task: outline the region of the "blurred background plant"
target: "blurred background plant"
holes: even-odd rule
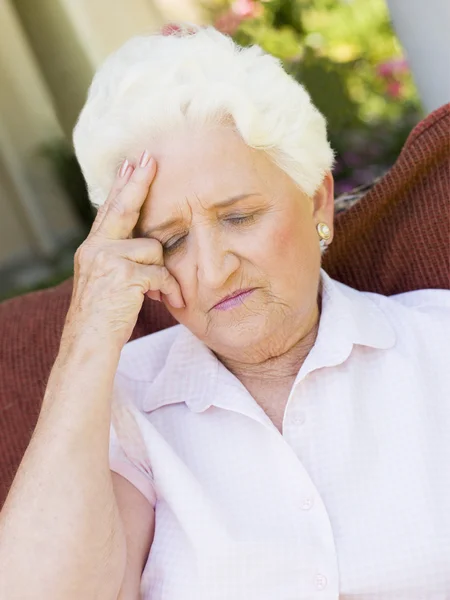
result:
[[[84,177],[71,145],[63,138],[50,139],[36,148],[34,155],[36,159],[43,158],[48,164],[60,186],[65,193],[65,197],[78,221],[77,235],[60,244],[58,251],[47,257],[39,266],[34,265],[33,271],[38,273],[37,277],[18,278],[18,282],[11,285],[0,286],[0,302],[18,295],[57,285],[73,274],[73,254],[88,234],[95,216],[95,212],[90,201]],[[1,278],[6,279],[7,274],[3,273]]]
[[[211,23],[242,45],[258,44],[281,60],[286,70],[306,86],[314,102],[327,118],[330,140],[336,152],[335,176],[336,196],[369,183],[385,172],[395,161],[410,131],[423,115],[417,92],[389,17],[388,3],[397,26],[413,33],[420,12],[421,0],[416,0],[411,22],[408,13],[396,10],[402,1],[386,0],[115,0],[113,11],[110,0],[54,0],[37,3],[30,0],[9,0],[0,3],[0,196],[0,300],[39,288],[49,287],[70,276],[73,268],[73,252],[87,234],[93,215],[84,180],[71,146],[71,135],[94,71],[111,52],[132,36],[159,29],[168,34],[177,20],[204,24]],[[438,106],[439,87],[433,86],[436,76],[424,77],[429,62],[434,61],[432,71],[438,69],[433,44],[426,40],[421,44],[410,44],[408,52],[415,58],[415,73],[427,111]]]
[[[400,45],[392,29],[385,0],[205,0],[204,5],[210,12],[212,21],[219,30],[232,36],[242,47],[256,43],[282,61],[286,70],[307,88],[314,103],[327,118],[330,141],[336,152],[335,177],[337,195],[371,181],[385,172],[395,161],[410,131],[423,115],[416,89]]]

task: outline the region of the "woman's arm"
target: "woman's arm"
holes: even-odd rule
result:
[[[113,384],[122,348],[131,336],[145,295],[160,299],[162,293],[173,306],[184,307],[180,286],[164,265],[162,245],[155,239],[133,238],[133,232],[156,171],[156,164],[145,151],[135,168],[125,161],[119,172],[108,199],[98,212],[90,233],[75,254],[73,293],[62,336],[60,350],[49,379],[37,425],[0,516],[0,598],[10,600],[117,600],[123,581],[127,559],[126,535],[114,493],[109,464],[109,441]]]
[[[112,480],[116,499],[126,535],[127,551],[127,558],[124,577],[118,600],[140,600],[140,589],[141,577],[147,560],[154,535],[155,519],[155,512],[153,507],[140,491],[131,484],[127,479],[116,473],[112,472]]]
[[[106,350],[79,339],[69,353],[59,355],[52,370],[37,425],[0,516],[0,597],[10,600],[86,599],[117,600],[126,565],[126,538],[114,494],[108,459],[111,394],[119,353]]]

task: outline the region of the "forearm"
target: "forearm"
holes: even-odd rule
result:
[[[51,373],[37,425],[0,516],[0,597],[12,600],[46,600],[50,598],[116,600],[123,576],[126,560],[125,538],[114,495],[108,461],[111,391],[119,353],[89,347],[80,343],[73,346],[69,352],[60,352]]]

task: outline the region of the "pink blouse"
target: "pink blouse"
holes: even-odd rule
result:
[[[227,370],[204,344],[181,324],[125,345],[116,377],[112,413],[110,455],[111,469],[131,481],[155,508],[156,530],[141,582],[143,600],[443,600],[450,598],[450,290],[421,290],[390,297],[355,290],[332,279],[322,270],[322,312],[317,340],[298,373],[285,409],[281,434],[239,380]]]

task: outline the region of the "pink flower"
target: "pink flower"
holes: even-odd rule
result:
[[[195,29],[188,27],[185,30],[176,23],[167,23],[162,27],[161,31],[161,35],[165,36],[176,35],[180,36],[181,35],[192,35],[196,33]]]
[[[167,36],[175,34],[181,31],[181,27],[176,24],[172,23],[167,23],[162,27],[161,32],[162,36]]]
[[[262,13],[263,7],[254,0],[236,0],[232,5],[230,10],[228,12],[224,13],[217,18],[214,24],[217,29],[223,33],[230,35],[234,35],[243,20],[257,17]]]
[[[380,63],[377,67],[377,73],[380,77],[387,78],[396,77],[407,72],[408,72],[408,65],[407,61],[403,58],[396,58]]]
[[[256,0],[235,0],[230,10],[235,14],[240,16],[243,18],[251,18],[255,17],[259,15],[262,9],[263,8],[254,1]]]
[[[393,98],[397,98],[401,96],[403,87],[402,83],[398,81],[392,81],[387,85],[386,92],[389,96]]]
[[[243,19],[240,15],[238,15],[231,11],[229,11],[221,15],[215,20],[214,25],[217,30],[225,34],[229,35],[233,35],[237,30]]]

